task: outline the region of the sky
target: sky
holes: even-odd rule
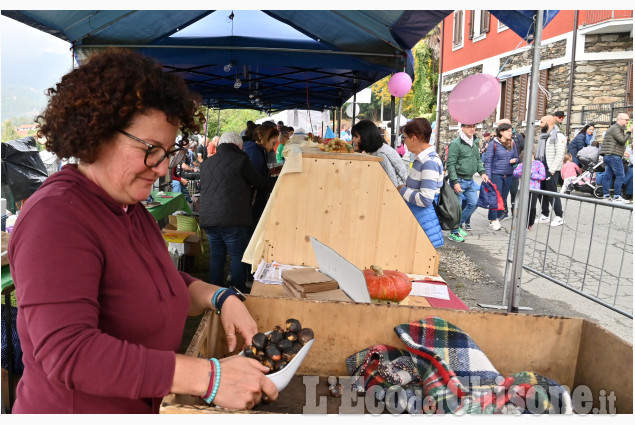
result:
[[[72,66],[72,57],[69,43],[31,27],[4,16],[0,16],[1,58],[2,82],[19,83],[30,85],[37,82],[39,87],[43,84],[51,85],[58,81]]]

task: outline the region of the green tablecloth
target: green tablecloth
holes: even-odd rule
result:
[[[10,288],[13,286],[13,281],[9,265],[6,265],[1,267],[1,285],[2,293],[4,293],[5,289]]]
[[[170,215],[176,211],[181,210],[191,213],[189,206],[182,193],[166,192],[164,196],[171,196],[171,198],[164,198],[157,196],[158,191],[153,191],[151,194],[155,202],[161,202],[162,205],[148,209],[155,219],[158,221]]]

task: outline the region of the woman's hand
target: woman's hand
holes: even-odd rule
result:
[[[229,296],[225,301],[221,310],[221,321],[227,337],[227,343],[229,351],[234,351],[237,342],[236,333],[240,333],[243,337],[246,345],[251,344],[252,338],[258,331],[257,325],[242,301],[235,296]]]
[[[461,186],[458,182],[456,183],[455,183],[453,187],[455,192],[458,194],[460,194],[462,191]]]
[[[488,176],[486,174],[482,174],[482,181],[485,183],[487,183],[489,180]]]
[[[256,360],[240,356],[232,356],[220,360],[221,370],[221,376],[217,393],[213,401],[214,405],[221,407],[235,409],[252,409],[255,405],[259,403],[264,393],[268,400],[273,401],[278,398],[278,391],[273,382],[264,375],[269,369],[261,364]]]
[[[512,158],[510,161],[510,164],[514,164],[518,161],[517,160],[516,158]]]

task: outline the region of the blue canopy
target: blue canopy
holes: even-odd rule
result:
[[[340,106],[355,93],[393,72],[407,71],[414,78],[414,62],[411,50],[427,33],[453,11],[449,10],[386,11],[272,10],[203,11],[185,10],[137,11],[91,10],[70,11],[2,10],[2,14],[70,42],[79,62],[96,49],[114,46],[132,48],[158,60],[166,71],[180,74],[192,89],[201,94],[207,106],[226,108],[249,108],[273,111],[297,108],[320,110]],[[518,33],[516,22],[508,13],[533,11],[500,11],[503,22]],[[524,20],[518,23],[523,29],[527,25],[525,15],[520,15]],[[521,29],[523,39],[528,32]]]

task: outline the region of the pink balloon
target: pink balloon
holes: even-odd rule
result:
[[[393,75],[390,79],[388,83],[388,88],[390,93],[395,97],[402,97],[407,94],[410,90],[412,86],[412,79],[407,73],[403,72],[398,72]]]
[[[485,74],[476,74],[467,77],[456,85],[450,94],[448,101],[448,109],[451,116],[457,121],[463,124],[475,124],[480,122],[490,116],[497,106],[500,96],[500,90],[498,78]]]

